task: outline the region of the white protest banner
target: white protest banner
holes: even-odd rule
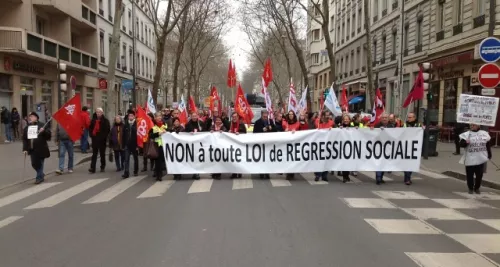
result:
[[[374,129],[365,128],[361,129],[352,128],[324,130],[314,130],[257,134],[245,134],[237,135],[229,133],[198,133],[190,134],[186,133],[174,134],[167,133],[162,135],[165,156],[168,172],[174,174],[221,173],[291,173],[333,171],[418,171],[420,167],[423,128]]]
[[[32,126],[28,126],[27,133],[27,139],[32,140],[32,139],[36,139],[38,136],[38,126],[36,125],[30,125]]]
[[[499,98],[465,94],[461,94],[460,97],[459,106],[457,109],[457,122],[470,124],[472,123],[480,125],[491,126],[495,126],[499,103]]]

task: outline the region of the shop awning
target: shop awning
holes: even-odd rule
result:
[[[349,100],[348,104],[350,105],[359,103],[363,101],[364,101],[365,97],[364,95],[360,95],[353,97]]]

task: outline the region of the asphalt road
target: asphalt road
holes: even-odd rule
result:
[[[191,180],[154,182],[152,177],[121,179],[118,173],[110,172],[87,175],[87,166],[82,166],[73,174],[49,178],[47,182],[39,186],[24,184],[0,191],[0,266],[4,267],[91,267],[95,266],[112,267],[183,267],[328,266],[412,267],[417,266],[467,266],[482,267],[499,266],[500,256],[500,193],[484,189],[480,199],[470,199],[455,192],[465,192],[466,186],[462,181],[431,174],[423,175],[409,187],[403,184],[400,175],[392,174],[386,177],[394,179],[381,186],[375,185],[374,180],[360,173],[355,183],[344,184],[331,174],[329,183],[315,183],[308,174],[299,175],[289,183],[280,176],[273,176],[271,181],[261,180],[256,176],[241,180],[230,180],[226,175],[220,182],[202,178],[198,183]]]

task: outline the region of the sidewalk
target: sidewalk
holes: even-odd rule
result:
[[[462,180],[466,180],[465,171],[465,166],[458,163],[463,154],[463,148],[461,151],[462,155],[455,155],[451,154],[455,151],[454,143],[446,143],[438,142],[437,146],[437,150],[439,154],[437,157],[429,157],[429,160],[422,159],[421,168],[430,171],[441,173]],[[489,187],[500,189],[500,171],[496,171],[496,168],[491,162],[487,164],[487,171],[483,177],[483,185]],[[492,147],[492,161],[500,167],[500,148]]]
[[[29,181],[34,179],[35,175],[34,171],[31,166],[31,162],[28,155],[26,158],[26,168],[23,175],[24,156],[22,152],[22,141],[18,141],[13,143],[0,143],[0,190],[11,185]],[[46,175],[54,174],[58,167],[58,156],[57,147],[54,142],[50,141],[49,143],[49,147],[51,154],[50,158],[46,159],[44,168]],[[90,161],[91,154],[81,154],[78,149],[75,148],[74,159],[74,164],[75,166],[85,162]],[[65,166],[67,166],[67,155],[65,161]]]

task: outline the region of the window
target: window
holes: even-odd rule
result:
[[[361,56],[361,52],[359,52],[363,49],[360,47],[358,47],[358,59],[359,61],[358,66],[360,69],[363,65],[364,67],[363,62],[363,57]]]
[[[444,87],[443,108],[444,112],[443,113],[443,119],[442,117],[443,126],[453,126],[456,120],[457,97],[458,79],[450,79],[445,81]]]
[[[313,29],[312,35],[313,33],[313,40],[315,41],[319,41],[320,39],[320,30],[318,29],[314,30]]]
[[[130,9],[128,9],[128,18],[129,26],[129,30],[131,30],[133,25],[132,14]]]
[[[312,65],[320,64],[319,63],[319,53],[315,53],[311,54]]]
[[[105,53],[104,36],[104,32],[101,31],[99,35],[99,39],[100,53],[101,63],[105,63]]]
[[[108,40],[108,52],[107,54],[109,55],[111,51],[112,47],[112,37],[110,34]]]
[[[348,17],[347,22],[347,27],[346,34],[348,39],[350,34],[351,29],[350,25],[351,26],[350,20]]]
[[[373,60],[374,62],[377,61],[377,43],[376,39],[373,43]]]
[[[416,38],[416,43],[417,45],[421,45],[422,43],[422,20],[418,20],[420,21],[417,21]]]
[[[456,9],[455,7],[456,13],[455,24],[459,24],[462,23],[463,13],[462,15],[463,9],[463,0],[456,0]],[[477,3],[477,0],[476,1]]]
[[[144,28],[143,28],[144,26],[142,20],[140,23],[140,35],[141,41],[144,41]]]
[[[103,0],[99,0],[99,8],[100,10],[104,10],[103,5]],[[101,15],[103,15],[102,13]]]
[[[358,17],[357,15],[358,20],[357,22],[358,28],[361,28],[361,25],[363,25],[362,20],[362,11],[361,7],[358,11]]]
[[[345,66],[345,71],[343,72],[348,73],[350,65],[349,67],[349,55],[346,55]]]
[[[334,29],[334,16],[331,16],[330,21],[330,31],[333,31]]]
[[[403,43],[405,51],[407,49],[408,49],[409,40],[408,38],[409,30],[409,26],[407,26],[409,25],[405,26],[404,33],[404,40],[403,38],[404,45]]]
[[[481,0],[477,0],[475,1],[476,5],[476,12],[477,16],[479,16],[485,14],[485,7],[486,1]]]
[[[355,25],[356,21],[356,14],[355,12],[351,13],[353,14],[352,23],[352,32],[355,33],[356,29]]]
[[[388,0],[382,0],[382,9],[383,11],[388,9]]]
[[[75,34],[72,32],[71,31],[70,37],[71,45],[72,47],[76,47],[77,42],[77,38]]]
[[[352,50],[351,53],[351,64],[350,62],[351,66],[350,65],[351,69],[352,72],[355,68],[355,57],[354,50]]]
[[[125,72],[127,69],[127,56],[126,45],[127,44],[123,43],[122,48],[122,54],[121,59],[122,63],[122,67],[124,70]]]
[[[112,18],[112,13],[113,15],[112,10],[112,0],[108,0],[108,14],[109,18]]]
[[[382,39],[382,55],[381,57],[385,59],[386,57],[386,47],[387,45],[386,38],[385,35]]]
[[[139,38],[139,21],[136,17],[136,25],[135,32],[136,38]]]
[[[373,0],[373,5],[374,3],[373,10],[373,14],[372,16],[374,17],[378,16],[379,12],[379,0]]]
[[[44,20],[38,16],[36,16],[36,32],[41,35],[44,35],[45,33],[45,20]]]
[[[342,23],[342,34],[341,32],[342,40],[346,39],[345,38],[345,23]]]
[[[337,33],[337,42],[340,42],[341,36],[340,35],[341,33],[340,26],[338,26]]]
[[[146,68],[145,73],[146,71],[146,77],[149,77],[149,60],[150,59],[146,58]]]
[[[146,66],[145,65],[144,56],[141,56],[141,75],[144,76],[145,74],[145,70]]]
[[[443,30],[444,28],[444,15],[445,17],[444,8],[444,2],[438,2],[438,10],[437,8],[438,13],[437,15],[438,19],[438,23],[437,27],[439,30]]]
[[[392,44],[392,49],[391,54],[395,56],[396,55],[396,51],[397,43],[396,45],[397,39],[397,32],[394,32],[392,35],[391,46]]]

